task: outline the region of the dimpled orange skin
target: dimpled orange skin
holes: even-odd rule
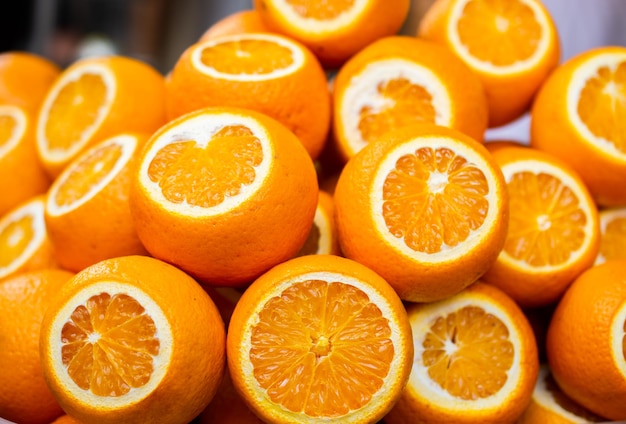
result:
[[[146,423],[150,422],[171,423],[189,422],[201,412],[215,395],[223,377],[225,366],[225,329],[221,316],[208,294],[189,276],[182,271],[168,264],[153,258],[141,256],[127,256],[103,261],[89,267],[76,274],[51,301],[51,305],[43,320],[40,341],[40,354],[47,383],[64,411],[79,421],[91,423]],[[51,325],[57,313],[72,297],[93,284],[107,282],[120,283],[134,286],[149,296],[160,308],[171,329],[172,341],[171,360],[159,385],[144,398],[119,410],[99,410],[75,400],[54,374],[51,362],[53,360],[49,349],[57,349],[61,342],[60,335],[53,346],[49,345]]]
[[[307,34],[306,30],[297,28],[273,6],[271,0],[253,0],[254,8],[260,12],[263,20],[269,28],[276,32],[283,33],[301,42],[311,49],[326,69],[337,69],[350,57],[376,40],[383,37],[392,35],[398,32],[405,20],[409,11],[410,0],[370,0],[358,20],[348,27],[323,34]]]
[[[390,283],[403,300],[418,302],[428,302],[442,299],[458,292],[477,280],[495,261],[504,243],[508,224],[508,199],[506,195],[504,178],[500,172],[495,173],[497,187],[491,187],[503,194],[500,214],[491,234],[486,236],[483,243],[471,251],[448,261],[435,264],[419,263],[398,253],[395,249],[385,242],[377,231],[373,216],[376,212],[363,212],[370,210],[370,194],[377,167],[390,149],[423,136],[448,136],[462,141],[483,152],[487,162],[491,163],[493,168],[499,170],[498,166],[483,145],[457,131],[433,125],[422,124],[391,131],[374,143],[369,144],[348,162],[339,178],[334,195],[337,225],[340,245],[344,256],[361,262],[378,273]]]
[[[348,61],[339,71],[334,82],[333,101],[334,110],[333,133],[338,140],[344,139],[344,130],[339,115],[341,111],[339,106],[342,102],[342,98],[354,75],[359,73],[372,62],[393,59],[405,59],[422,66],[433,72],[446,89],[450,100],[450,111],[451,121],[447,126],[458,130],[482,143],[487,126],[488,116],[487,102],[483,88],[479,80],[467,66],[443,47],[431,42],[407,36],[394,36],[381,39],[371,44]],[[342,150],[340,141],[339,146],[344,159],[349,158],[349,153]]]
[[[249,10],[243,10],[229,15],[218,21],[206,30],[200,38],[199,41],[200,42],[219,36],[223,35],[245,33],[252,32],[256,33],[263,32],[270,32],[269,28],[262,21],[260,13],[257,10],[251,9]]]
[[[591,268],[577,278],[560,301],[551,320],[547,336],[547,355],[552,374],[562,390],[574,400],[594,413],[612,420],[626,420],[626,377],[619,370],[612,359],[611,332],[610,326],[616,311],[626,303],[626,260],[614,260]],[[619,356],[615,359],[623,364],[625,359],[622,352],[616,352]]]
[[[64,413],[50,392],[44,380],[39,357],[39,333],[41,321],[50,299],[73,274],[66,270],[45,270],[21,273],[0,283],[0,346],[0,370],[0,417],[22,424],[42,424],[47,423]]]
[[[274,163],[264,184],[256,194],[234,209],[222,214],[204,218],[186,217],[169,212],[155,202],[138,182],[138,166],[133,179],[130,198],[131,210],[139,238],[151,254],[179,267],[208,285],[227,286],[239,286],[247,284],[273,266],[294,256],[304,243],[312,225],[318,198],[318,186],[314,165],[301,143],[284,125],[262,114],[247,110],[231,108],[220,108],[216,110],[254,118],[263,124],[271,136],[275,151]],[[144,150],[165,131],[178,124],[180,120],[214,111],[210,108],[193,112],[169,123],[153,135]]]
[[[626,204],[626,162],[609,155],[583,138],[569,120],[567,109],[567,93],[570,80],[574,71],[590,58],[596,55],[599,49],[591,49],[572,58],[557,68],[544,83],[538,93],[531,112],[530,145],[535,148],[551,153],[567,163],[581,176],[595,200],[601,206],[618,206]],[[601,47],[601,51],[622,54],[626,51],[625,47]]]

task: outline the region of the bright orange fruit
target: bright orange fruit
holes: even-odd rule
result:
[[[595,264],[599,264],[608,260],[621,259],[626,259],[626,206],[618,207],[600,210],[599,214],[601,239],[600,248]]]
[[[270,32],[269,28],[264,23],[259,12],[254,9],[246,9],[235,12],[219,20],[209,27],[202,35],[199,40],[199,42],[205,41],[211,38],[223,35],[227,35],[243,33],[249,33]]]

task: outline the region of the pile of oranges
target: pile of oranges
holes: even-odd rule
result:
[[[0,418],[18,423],[413,423],[570,423],[626,420],[626,46],[599,47],[562,62],[558,30],[540,0],[435,0],[413,35],[397,35],[409,12],[409,0],[302,1],[255,0],[253,9],[236,13],[216,23],[183,52],[166,77],[139,60],[121,56],[85,58],[62,70],[44,58],[25,52],[0,53]],[[532,120],[526,143],[508,140],[484,141],[487,129],[510,123],[528,112]]]

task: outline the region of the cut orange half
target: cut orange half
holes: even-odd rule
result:
[[[487,106],[482,87],[479,81],[465,65],[442,47],[413,37],[387,37],[366,47],[344,65],[336,76],[333,93],[333,132],[340,154],[347,160],[369,143],[378,139],[388,131],[418,123],[429,123],[454,128],[472,137],[478,141],[482,141],[487,124]]]
[[[626,187],[623,183],[626,178],[626,67],[626,47],[601,47],[584,52],[566,62],[555,71],[541,88],[533,107],[531,125],[531,146],[555,155],[573,167],[585,182],[598,204],[605,206],[620,206],[626,204]]]
[[[461,290],[478,279],[495,261],[504,243],[508,221],[508,198],[502,173],[484,146],[457,131],[432,125],[419,125],[393,131],[365,148],[347,163],[338,181],[334,194],[339,240],[343,254],[368,266],[385,278],[404,300],[423,302],[443,299]]]
[[[74,63],[63,72],[47,94],[39,113],[37,127],[37,143],[39,155],[50,175],[57,176],[65,166],[81,152],[92,145],[118,133],[132,131],[151,133],[165,122],[165,100],[164,79],[159,73],[148,65],[135,59],[118,56],[84,59]]]
[[[266,422],[290,422],[313,423],[327,421],[342,423],[376,422],[389,410],[400,394],[409,374],[413,351],[409,324],[403,304],[390,286],[374,272],[356,262],[335,256],[311,255],[290,260],[275,267],[256,280],[244,293],[235,308],[228,328],[227,355],[233,384],[246,403]]]
[[[221,381],[225,363],[225,331],[219,312],[209,297],[192,278],[174,267],[152,258],[137,256],[128,256],[101,262],[80,272],[55,295],[42,324],[40,347],[44,375],[52,392],[65,411],[82,422],[120,423],[161,422],[165,423],[188,422],[201,412],[213,397]]]
[[[88,149],[68,165],[51,186],[47,196],[45,211],[45,219],[50,239],[55,248],[56,256],[59,262],[64,268],[77,271],[104,259],[135,254],[147,254],[136,233],[129,205],[129,195],[131,180],[131,172],[138,151],[149,136],[142,134],[127,133],[112,137]]]
[[[558,64],[560,56],[559,38],[550,14],[539,0],[437,0],[427,11],[420,23],[418,35],[445,45],[480,77],[486,91],[489,105],[489,127],[504,125],[519,117],[528,110],[535,94],[547,76]]]
[[[510,213],[508,231],[505,244],[496,262],[483,277],[485,281],[502,289],[523,306],[529,307],[546,305],[559,299],[571,282],[586,269],[593,265],[599,248],[599,225],[597,209],[585,185],[578,175],[563,162],[543,152],[523,147],[505,146],[492,151],[492,155],[501,168],[507,183],[510,203]]]
[[[21,272],[46,268],[56,266],[52,244],[48,237],[44,217],[44,196],[37,196],[13,209],[0,219],[0,280]]]
[[[411,304],[406,309],[412,326],[415,356],[409,381],[401,397],[384,421],[389,424],[411,422],[417,417],[424,422],[441,423],[495,423],[514,422],[522,413],[530,400],[538,371],[538,353],[531,326],[515,302],[498,289],[479,282],[459,293],[442,301],[427,304]]]
[[[595,262],[596,266],[608,260],[619,259],[626,259],[626,207],[617,207],[601,210],[599,213],[601,239],[599,252]]]
[[[253,9],[246,9],[235,12],[221,19],[210,26],[202,35],[198,41],[201,42],[218,36],[245,33],[249,33],[270,32],[269,28],[264,23],[259,12]]]
[[[318,196],[318,202],[312,226],[307,239],[296,256],[302,256],[312,254],[332,254],[337,256],[340,252],[334,214],[334,204],[332,196],[327,192],[320,190]]]

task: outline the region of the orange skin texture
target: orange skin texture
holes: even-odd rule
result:
[[[611,156],[592,144],[579,134],[570,121],[567,112],[567,103],[566,96],[573,72],[589,59],[602,51],[623,53],[626,49],[622,47],[603,47],[596,49],[591,49],[570,59],[555,70],[542,86],[533,105],[531,117],[531,146],[552,154],[570,165],[581,176],[595,200],[601,206],[618,206],[626,204],[626,162]]]
[[[205,284],[216,286],[244,286],[273,266],[294,256],[305,242],[313,222],[318,196],[317,179],[313,163],[302,145],[288,129],[277,121],[259,113],[247,110],[231,108],[209,108],[194,112],[171,122],[155,133],[144,148],[144,152],[162,133],[192,117],[215,112],[228,112],[254,118],[266,128],[274,148],[273,163],[264,184],[254,196],[233,209],[221,214],[208,217],[187,217],[169,212],[153,199],[139,182],[139,165],[134,174],[130,197],[131,211],[139,237],[150,254],[173,264],[189,273]]]
[[[538,354],[533,331],[522,311],[513,300],[498,288],[485,284],[479,281],[464,290],[473,293],[477,298],[485,298],[507,311],[513,322],[517,327],[524,347],[520,353],[520,382],[510,394],[507,402],[489,410],[473,411],[461,409],[454,411],[443,408],[433,402],[424,401],[409,382],[402,395],[389,414],[384,418],[385,424],[425,424],[448,423],[469,424],[480,423],[491,424],[514,423],[530,402],[534,386],[539,370]],[[420,309],[420,304],[410,304],[407,308],[407,313],[411,316],[411,311],[416,311]]]
[[[562,390],[574,400],[594,413],[612,420],[626,420],[626,379],[613,362],[611,340],[611,320],[626,301],[626,260],[613,260],[591,268],[578,277],[570,287],[557,306],[548,329],[547,342],[548,361],[554,377]],[[617,360],[624,361],[623,356]]]
[[[281,122],[297,136],[313,159],[319,156],[324,146],[330,126],[331,114],[331,100],[324,71],[314,55],[306,47],[301,46],[304,57],[304,63],[298,70],[287,76],[261,81],[233,81],[215,78],[202,73],[195,68],[191,60],[192,52],[202,48],[203,43],[196,43],[188,48],[179,58],[167,82],[167,117],[171,120],[187,113],[207,107],[236,107],[249,109],[263,113]]]
[[[107,57],[87,58],[74,63],[63,72],[67,72],[83,63],[94,63],[101,64],[110,69],[116,81],[117,89],[109,112],[102,123],[82,149],[75,155],[60,162],[50,162],[39,153],[41,160],[49,175],[56,177],[78,155],[90,147],[107,138],[123,132],[153,133],[166,122],[165,103],[165,79],[160,73],[149,65],[139,60],[121,56],[109,56]],[[40,113],[38,119],[41,120],[45,118]]]
[[[63,268],[76,272],[103,260],[119,256],[138,255],[148,255],[137,235],[130,210],[129,197],[133,169],[136,159],[132,158],[109,184],[88,201],[77,208],[62,215],[51,215],[46,207],[45,217],[48,236],[54,246],[56,259]],[[139,140],[134,157],[148,138],[147,134],[127,134]]]
[[[54,81],[61,74],[61,69],[55,63],[41,56],[23,51],[10,51],[0,54],[0,104],[12,104],[27,109],[29,113],[36,114],[40,105]]]
[[[482,278],[485,282],[496,286],[504,291],[523,307],[530,307],[545,306],[559,300],[562,295],[576,277],[593,265],[600,246],[600,234],[598,213],[594,202],[581,179],[569,166],[553,156],[537,150],[524,147],[504,146],[491,150],[493,158],[501,166],[523,160],[538,160],[565,169],[583,190],[584,198],[580,201],[590,205],[590,218],[594,223],[596,229],[592,232],[590,245],[577,262],[566,269],[543,271],[539,269],[534,273],[529,273],[513,267],[509,268],[502,260],[497,260]]]
[[[64,413],[45,383],[39,356],[39,333],[41,321],[51,298],[73,274],[67,271],[46,269],[17,275],[0,283],[0,339],[2,347],[0,354],[0,417],[15,422],[26,424],[46,424]]]
[[[26,114],[27,119],[25,133],[16,147],[0,158],[0,201],[0,217],[18,205],[37,195],[45,193],[50,185],[51,181],[40,162],[36,150],[34,129],[35,121],[32,115],[25,108],[20,109]]]
[[[141,256],[127,256],[103,261],[84,269],[68,282],[52,300],[50,308],[43,321],[40,342],[40,351],[45,377],[48,385],[64,410],[78,421],[93,423],[142,423],[151,422],[170,423],[189,422],[207,406],[217,391],[223,377],[225,366],[225,328],[217,308],[207,293],[189,276],[182,271],[157,259]],[[161,309],[170,326],[173,340],[171,359],[166,372],[158,387],[142,399],[124,408],[107,410],[95,408],[74,399],[53,373],[52,360],[48,350],[57,347],[48,345],[52,322],[60,308],[72,297],[81,291],[98,282],[117,282],[135,286],[149,296]]]
[[[201,42],[218,36],[231,34],[248,33],[271,32],[262,20],[261,15],[257,10],[252,9],[248,10],[242,10],[231,14],[216,22],[205,31],[198,41]]]
[[[405,257],[385,242],[376,229],[374,217],[379,211],[371,211],[370,202],[370,192],[378,166],[392,148],[421,137],[436,136],[450,137],[466,143],[473,149],[481,152],[494,169],[499,169],[483,145],[455,130],[433,125],[422,124],[391,131],[374,143],[369,144],[348,162],[339,178],[334,195],[339,241],[344,256],[362,263],[377,272],[391,284],[403,300],[415,302],[429,302],[445,298],[458,292],[477,280],[495,261],[504,243],[508,224],[508,198],[506,194],[504,179],[500,172],[495,173],[496,185],[493,189],[502,193],[502,202],[498,218],[491,235],[486,236],[483,243],[451,260],[437,264],[421,263],[413,258]]]
[[[338,69],[352,56],[379,38],[389,36],[398,33],[408,14],[410,5],[410,0],[370,0],[361,15],[350,26],[321,34],[307,33],[306,29],[295,27],[274,5],[272,0],[253,0],[253,6],[260,13],[263,20],[270,29],[288,36],[303,43],[315,54],[326,69]]]
[[[511,122],[524,114],[530,107],[537,92],[550,73],[558,66],[561,55],[559,37],[555,25],[544,6],[538,2],[538,6],[548,15],[548,27],[549,47],[541,61],[534,69],[504,75],[492,74],[477,69],[473,70],[481,80],[486,92],[489,109],[489,127],[499,127]],[[423,17],[417,32],[417,36],[440,43],[448,48],[458,56],[453,45],[448,37],[446,29],[449,25],[451,8],[458,0],[436,0]]]
[[[370,64],[379,61],[393,59],[404,59],[422,66],[431,71],[436,75],[449,94],[450,102],[450,127],[462,132],[482,143],[487,126],[488,116],[487,102],[481,82],[467,66],[453,55],[445,48],[432,42],[408,36],[395,36],[384,38],[372,43],[349,60],[339,71],[334,82],[333,99],[334,114],[333,125],[333,134],[337,142],[341,156],[346,160],[351,156],[345,140],[343,121],[340,116],[340,104],[352,78]]]

